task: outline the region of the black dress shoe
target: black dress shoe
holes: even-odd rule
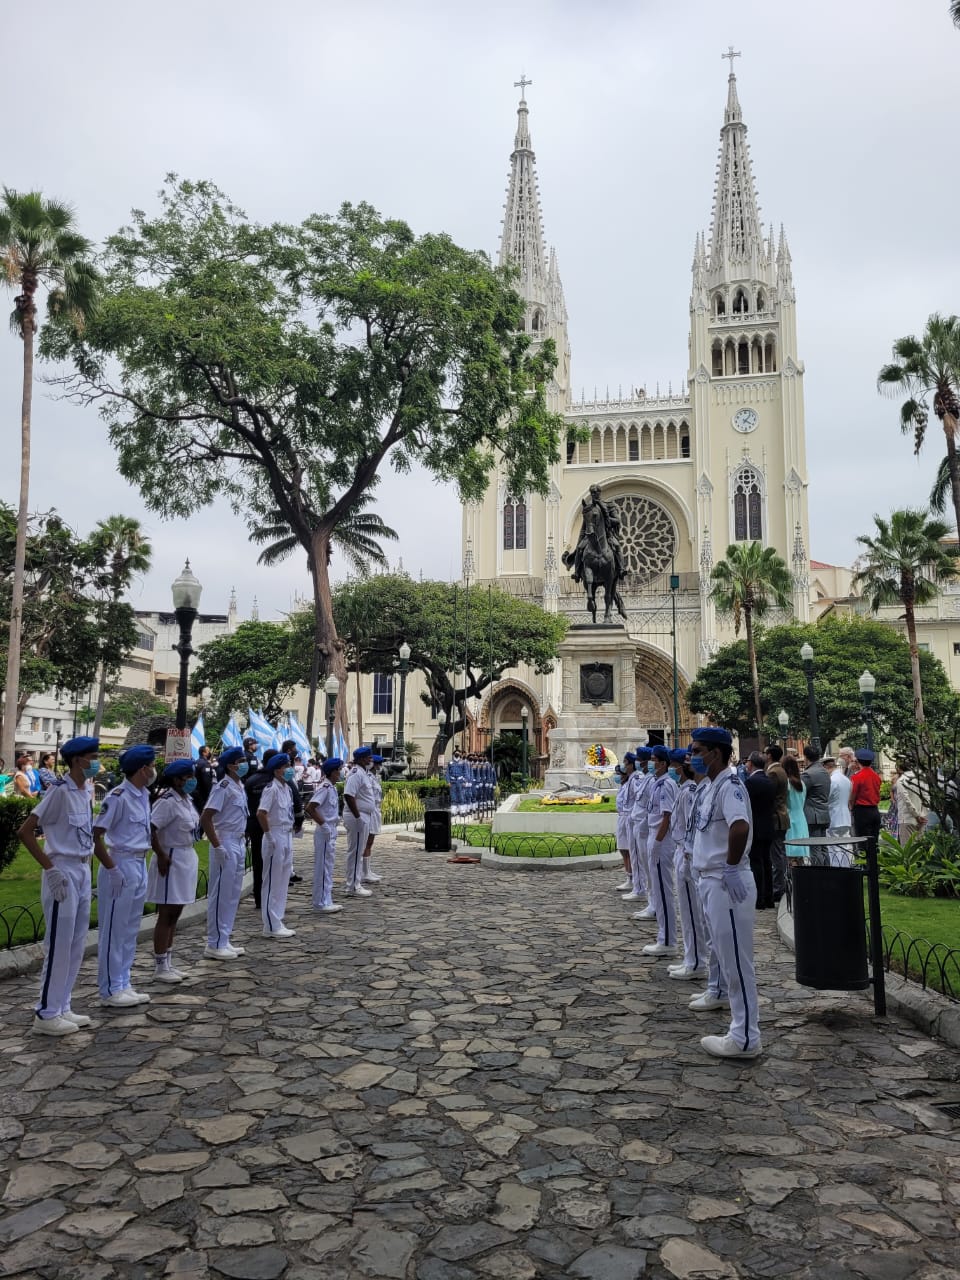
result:
[[[301,883],[303,881],[303,877],[298,874],[294,873],[290,876],[289,884],[297,883]]]

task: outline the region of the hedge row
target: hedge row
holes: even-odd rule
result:
[[[16,795],[0,797],[0,872],[10,864],[18,853],[20,847],[17,832],[39,800],[39,797],[24,797]]]

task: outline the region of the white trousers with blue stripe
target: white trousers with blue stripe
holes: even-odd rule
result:
[[[263,866],[261,896],[261,907],[264,930],[275,932],[282,928],[293,864],[292,831],[272,830],[264,834],[262,848]]]
[[[693,876],[690,856],[678,844],[675,856],[676,892],[680,917],[683,948],[683,964],[688,968],[705,971],[708,965],[708,948],[699,891]]]
[[[90,926],[91,884],[89,861],[48,851],[48,856],[55,867],[66,875],[68,883],[67,894],[63,902],[56,902],[44,877],[41,881],[41,898],[45,920],[44,955],[39,999],[35,1007],[36,1014],[43,1019],[53,1018],[71,1009],[71,994],[82,962],[87,934]]]
[[[314,908],[326,907],[333,905],[333,881],[337,832],[336,820],[326,820],[323,824],[316,827],[314,834],[314,870],[312,904]]]
[[[756,1048],[760,1042],[758,1000],[754,962],[754,929],[756,893],[751,876],[751,891],[744,903],[734,903],[718,875],[701,876],[699,886],[704,913],[731,1011],[729,1035],[742,1050]]]
[[[677,945],[676,906],[674,870],[675,843],[668,834],[661,842],[656,839],[656,830],[651,830],[648,837],[648,855],[647,859],[650,901],[656,912],[658,928],[657,943],[673,947]]]
[[[144,856],[111,849],[111,856],[123,874],[123,889],[112,897],[106,870],[101,866],[98,872],[98,987],[102,999],[131,987],[131,974],[147,890],[147,869]]]
[[[229,946],[242,891],[245,859],[245,847],[243,835],[221,836],[220,849],[210,847],[207,919],[207,941],[210,948],[222,949]]]
[[[629,825],[630,835],[630,844],[629,848],[631,869],[632,891],[637,894],[649,894],[649,882],[647,860],[647,847],[648,831],[646,826],[639,826],[631,821]]]
[[[347,892],[355,892],[362,884],[364,869],[363,855],[369,834],[370,826],[368,817],[362,813],[360,818],[355,818],[350,810],[346,807],[343,818],[347,834],[346,884]]]

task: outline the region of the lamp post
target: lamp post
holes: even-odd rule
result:
[[[522,731],[522,774],[524,781],[524,785],[526,785],[528,761],[528,727],[529,709],[525,704],[521,709]]]
[[[438,775],[439,777],[439,760],[443,751],[444,743],[444,734],[447,718],[445,711],[441,708],[438,712],[437,717],[438,728],[437,739]]]
[[[405,704],[405,688],[409,667],[411,652],[410,646],[404,641],[399,647],[399,664],[400,686],[397,719],[394,730],[393,755],[394,761],[406,766],[406,753],[404,736]]]
[[[813,680],[813,665],[814,651],[810,643],[804,643],[800,651],[806,678],[808,699],[808,708],[810,728],[810,743],[818,752],[821,748],[819,726]]]
[[[336,675],[331,674],[327,679],[324,685],[327,703],[326,710],[326,718],[327,730],[326,743],[328,750],[328,756],[331,757],[335,755],[333,740],[334,722],[336,710],[336,705],[340,687],[340,683]]]
[[[187,558],[183,571],[171,586],[174,610],[180,632],[178,645],[174,646],[180,657],[176,726],[180,731],[187,728],[187,706],[189,659],[193,652],[191,644],[192,631],[198,612],[202,586],[190,568],[190,562]]]
[[[676,594],[680,584],[680,579],[678,574],[671,572],[670,579],[672,614],[672,667],[673,689],[673,746],[677,745],[679,741],[679,701],[678,678],[676,614]]]
[[[873,739],[873,701],[876,685],[876,679],[866,668],[859,678],[858,684],[861,695],[866,733],[866,745],[872,752],[874,748]]]
[[[781,735],[781,741],[786,745],[788,734],[789,716],[785,709],[781,709],[777,716],[778,723],[780,727]]]

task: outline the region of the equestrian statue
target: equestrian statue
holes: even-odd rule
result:
[[[587,598],[587,608],[595,625],[597,610],[596,594],[598,587],[603,587],[605,609],[603,623],[610,626],[613,622],[612,611],[615,604],[620,617],[627,618],[619,587],[625,573],[620,542],[620,520],[615,508],[608,502],[602,501],[600,485],[595,484],[590,487],[588,498],[582,501],[582,525],[579,540],[573,552],[564,551],[561,558],[565,566],[570,569],[574,581],[583,585]]]

